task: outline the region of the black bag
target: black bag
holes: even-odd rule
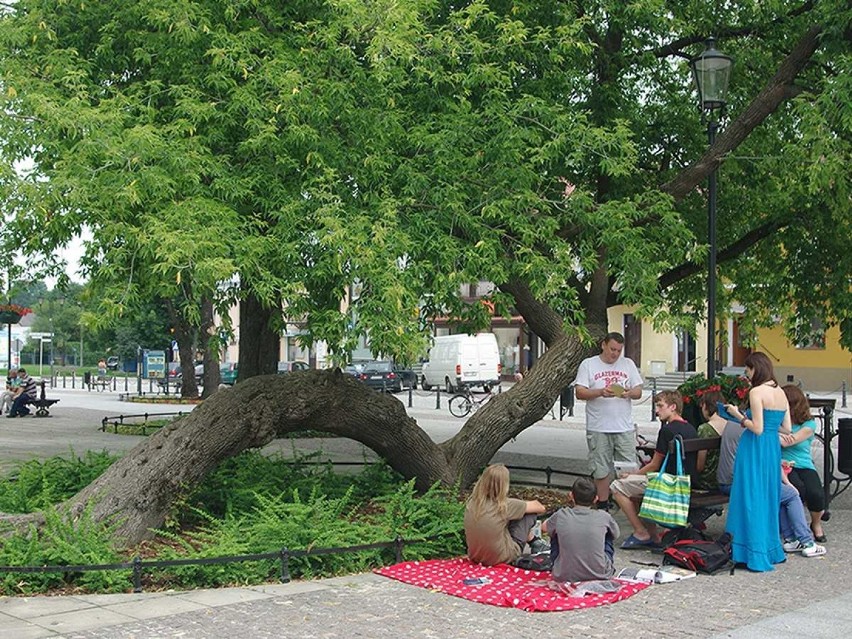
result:
[[[549,551],[536,554],[523,554],[514,561],[513,565],[524,570],[539,571],[544,571],[549,572],[552,568],[552,563]]]
[[[729,533],[725,533],[716,540],[694,540],[686,539],[677,541],[663,551],[663,564],[675,565],[684,567],[705,574],[715,574],[726,569],[733,573],[734,563],[731,559],[731,546],[732,538]]]
[[[661,540],[662,548],[667,548],[679,541],[687,540],[694,541],[707,541],[712,540],[707,534],[691,525],[685,527],[670,529],[663,536]]]

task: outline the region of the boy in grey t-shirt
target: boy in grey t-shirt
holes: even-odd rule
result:
[[[573,507],[562,508],[542,524],[542,532],[548,533],[551,539],[552,578],[559,582],[572,582],[611,578],[614,574],[614,549],[613,540],[621,534],[618,525],[608,512],[591,508],[597,501],[595,485],[587,478],[578,478],[569,493],[569,502],[573,502]]]

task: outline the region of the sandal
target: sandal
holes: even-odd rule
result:
[[[657,549],[661,547],[661,545],[652,539],[643,540],[639,539],[632,534],[628,538],[623,541],[620,547],[622,549],[628,550],[635,549]]]

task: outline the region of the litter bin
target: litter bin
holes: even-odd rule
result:
[[[838,445],[837,468],[840,473],[848,476],[852,476],[852,418],[844,418],[838,420]]]

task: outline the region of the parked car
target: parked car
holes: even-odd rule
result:
[[[109,356],[106,360],[106,365],[109,370],[117,370],[120,364],[120,360],[118,356],[112,355],[114,356]]]
[[[356,378],[360,378],[360,376],[363,370],[363,362],[359,362],[353,363],[347,365],[343,368],[343,372]]]
[[[238,373],[238,363],[234,362],[226,363],[220,365],[221,384],[232,385],[236,382]]]
[[[411,370],[395,365],[389,361],[371,360],[352,364],[353,370],[360,366],[360,371],[355,376],[368,386],[377,390],[386,390],[390,392],[400,392],[405,388],[416,389],[417,385],[416,374]]]
[[[277,367],[278,374],[282,374],[307,370],[309,370],[309,366],[306,362],[298,361],[279,361]]]
[[[182,378],[182,368],[179,362],[168,362],[168,372],[167,374],[170,381],[178,380]]]

